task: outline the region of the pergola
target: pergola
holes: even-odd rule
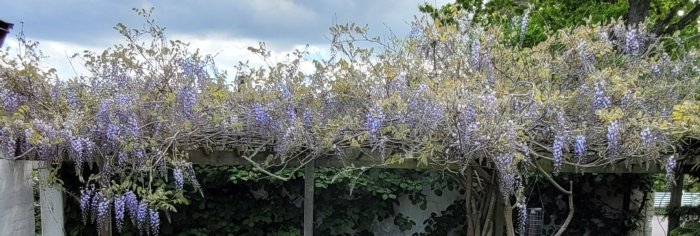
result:
[[[116,28],[131,41],[98,55],[89,53],[94,77],[59,86],[39,76],[42,87],[18,72],[0,90],[17,98],[9,109],[3,108],[3,137],[7,139],[14,156],[0,156],[0,221],[0,235],[33,235],[34,216],[31,179],[32,169],[39,169],[40,178],[48,178],[48,162],[21,160],[25,153],[31,159],[81,163],[104,162],[102,167],[130,169],[121,164],[150,163],[148,168],[133,168],[128,171],[147,172],[158,166],[181,170],[181,163],[209,165],[251,165],[264,172],[266,167],[280,165],[305,168],[304,235],[313,235],[314,167],[392,168],[446,170],[465,173],[470,184],[475,159],[514,181],[516,172],[531,162],[553,182],[546,172],[597,173],[659,173],[667,170],[664,160],[675,164],[672,136],[686,135],[697,128],[695,111],[700,109],[688,85],[695,82],[692,56],[674,61],[668,56],[651,55],[639,42],[650,36],[620,24],[601,27],[581,27],[532,48],[500,43],[498,28],[491,31],[467,25],[463,33],[455,27],[439,27],[426,22],[417,30],[426,32],[399,44],[400,50],[388,46],[384,54],[373,58],[372,50],[352,46],[355,39],[372,40],[361,27],[350,25],[333,27],[335,50],[344,52],[346,56],[315,63],[319,70],[310,76],[297,72],[304,53],[295,52],[296,59],[264,69],[252,69],[237,77],[233,87],[219,74],[211,75],[205,70],[214,63],[187,51],[187,44],[163,39],[163,28],[153,25],[146,10],[137,11],[147,18],[151,28],[133,31],[122,25]],[[45,235],[62,235],[63,228],[61,191],[41,185],[42,229]],[[502,236],[507,220],[493,213],[494,233]],[[421,152],[419,158],[401,154],[397,161],[378,151],[393,153]],[[143,34],[153,36],[152,49],[136,39]],[[675,188],[670,206],[678,206],[682,188]],[[270,54],[263,45],[250,50],[264,57]],[[502,196],[515,196],[514,182],[509,187]],[[496,212],[509,200],[497,197]],[[57,100],[63,102],[65,110],[50,108]],[[75,93],[87,94],[86,102],[81,103]],[[108,198],[100,194],[99,204],[110,204]],[[266,154],[250,150],[271,147]],[[345,155],[341,158],[332,153],[342,148]],[[663,54],[661,45],[648,51]],[[107,172],[101,180],[111,180],[113,172]],[[569,204],[573,205],[573,192],[568,190]],[[36,116],[11,116],[19,113],[31,113]],[[63,125],[63,121],[74,119],[76,124]],[[111,234],[111,227],[104,227],[105,234]],[[580,162],[590,156],[591,163]],[[38,95],[29,99],[22,94]],[[158,209],[148,209],[158,216]],[[471,187],[464,194],[469,198]]]
[[[32,171],[38,169],[40,183],[45,182],[48,174],[45,164],[39,161],[7,160],[0,160],[0,200],[0,208],[5,213],[0,215],[0,221],[3,229],[0,233],[1,236],[22,235],[30,235],[34,233],[34,211]],[[345,159],[340,159],[334,156],[321,157],[307,163],[293,162],[287,164],[292,165],[304,165],[305,176],[304,193],[304,235],[313,235],[314,182],[313,175],[315,167],[335,167],[376,168],[444,170],[444,167],[436,165],[420,165],[417,160],[405,160],[401,163],[388,163],[384,161],[377,155],[361,155],[359,149],[354,155],[350,155]],[[64,235],[63,214],[63,193],[55,186],[40,185],[41,222],[42,235],[48,236],[59,235]],[[235,151],[218,151],[208,152],[201,150],[189,152],[190,160],[194,163],[204,165],[250,165],[249,159],[260,162],[264,161],[266,154],[249,157],[244,157]],[[579,173],[663,173],[665,169],[664,165],[655,164],[628,166],[621,164],[591,168],[577,168],[569,165],[561,168],[560,172]],[[671,194],[669,207],[680,206],[680,201],[682,197],[682,188],[675,188]],[[504,222],[502,217],[495,217],[496,235],[502,235]],[[546,160],[537,160],[539,165],[547,171],[553,171],[552,162]],[[682,185],[682,178],[678,178],[678,184]],[[685,163],[690,166],[695,163]],[[502,203],[496,205],[503,207]]]

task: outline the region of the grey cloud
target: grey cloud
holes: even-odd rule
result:
[[[0,4],[4,9],[0,18],[16,23],[23,20],[25,34],[32,38],[71,42],[83,45],[102,45],[117,42],[119,35],[111,28],[119,21],[131,26],[139,26],[144,22],[130,10],[134,7],[145,8],[155,6],[154,17],[159,24],[168,28],[169,33],[200,35],[210,33],[222,34],[230,37],[253,38],[282,46],[307,43],[314,44],[327,43],[328,28],[334,23],[354,22],[362,25],[369,24],[374,33],[386,36],[388,26],[395,34],[402,35],[407,34],[412,15],[419,13],[416,7],[424,1],[386,0],[312,0],[304,1],[276,0],[196,1],[192,0],[172,1],[160,0],[152,1],[134,0],[112,1],[87,1],[67,0],[63,1],[33,0],[16,1],[0,0]],[[20,29],[16,27],[15,32]]]

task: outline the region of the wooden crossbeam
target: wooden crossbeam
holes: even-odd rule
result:
[[[461,167],[454,165],[443,165],[435,163],[421,164],[418,159],[412,159],[404,158],[400,162],[387,160],[382,160],[379,155],[357,155],[355,154],[340,158],[336,156],[321,156],[315,160],[315,165],[319,167],[356,167],[400,169],[425,169],[442,170],[449,169],[458,171]],[[581,168],[569,165],[562,165],[559,171],[563,173],[661,173],[665,172],[665,167],[659,163],[639,164],[630,164],[629,166],[624,163],[620,163],[612,165]],[[206,152],[199,150],[194,150],[189,152],[189,160],[195,164],[210,165],[251,165],[248,161],[241,157],[240,152],[232,151],[220,151]],[[262,163],[268,166],[282,165],[291,166],[297,166],[301,164],[302,160],[290,160],[285,163],[275,162],[268,153],[251,157],[252,160],[258,163]],[[551,161],[539,159],[538,162],[546,171],[553,172],[554,168]]]

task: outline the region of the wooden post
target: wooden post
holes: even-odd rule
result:
[[[496,208],[494,211],[494,231],[496,236],[504,236],[505,220],[504,210],[505,200],[504,200],[501,192],[497,190],[496,193],[496,204]],[[498,185],[494,187],[498,188]]]
[[[34,201],[31,176],[33,163],[28,161],[21,161],[7,160],[2,152],[0,152],[0,236],[29,235],[35,235],[35,226]]]
[[[313,230],[314,224],[313,219],[314,219],[313,215],[314,205],[313,207],[314,195],[314,162],[313,160],[305,166],[304,185],[304,220],[303,224],[304,236],[313,236]]]
[[[40,181],[40,195],[41,217],[41,228],[43,236],[60,236],[65,235],[64,226],[63,196],[58,184],[53,183],[49,183],[48,179],[49,173],[48,167],[44,166],[40,166],[38,170]]]
[[[681,170],[683,168],[678,168],[675,184],[672,189],[670,202],[667,209],[668,210],[676,209],[681,206],[681,202],[682,198],[684,181],[684,175]],[[667,235],[671,236],[671,231],[676,228],[680,227],[680,217],[677,215],[669,215],[668,220],[668,226]]]

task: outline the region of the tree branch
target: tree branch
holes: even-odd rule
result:
[[[533,161],[534,164],[539,172],[553,185],[560,191],[565,194],[570,195],[572,194],[572,192],[566,190],[562,187],[555,181],[553,179],[550,175],[543,170],[541,166],[538,165],[536,161]]]
[[[662,33],[667,35],[684,28],[685,27],[700,16],[700,4],[697,4],[690,12],[683,17],[677,22],[667,27]]]
[[[656,23],[653,28],[652,33],[656,35],[658,35],[662,34],[664,30],[669,24],[673,18],[676,14],[678,10],[684,6],[684,2],[682,2],[678,4],[669,9],[669,10],[665,17],[661,20],[656,22]]]
[[[573,218],[574,212],[573,193],[572,195],[573,189],[573,181],[570,181],[570,189],[568,194],[569,210],[566,220],[563,223],[555,235],[556,236],[561,236],[565,231]]]

